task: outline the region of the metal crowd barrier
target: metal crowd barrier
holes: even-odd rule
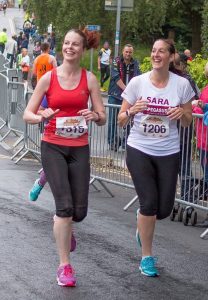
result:
[[[17,69],[8,69],[7,72],[7,76],[9,80],[9,81],[16,82],[22,82],[22,71]]]
[[[195,208],[208,212],[208,180],[205,175],[206,165],[208,170],[208,128],[203,125],[202,119],[203,115],[193,114],[193,121],[190,127],[185,129],[179,126],[181,163],[178,182],[176,198],[175,200],[177,204],[173,211],[173,220],[178,214],[178,220],[183,222],[186,226],[190,221],[192,225],[196,225],[197,216]],[[106,188],[104,184],[106,182],[130,188],[134,188],[131,178],[126,165],[126,141],[130,129],[130,125],[125,128],[118,128],[117,123],[117,115],[121,106],[107,104],[105,106],[108,120],[105,126],[99,127],[93,123],[90,128],[91,167],[91,184],[97,181]],[[126,210],[138,200],[138,196],[135,196],[130,202],[125,205],[124,210]],[[198,140],[202,136],[203,145],[200,146]],[[111,192],[108,187],[107,192],[112,196]],[[205,144],[207,151],[202,151]]]
[[[11,158],[12,160],[17,156],[23,151],[25,151],[21,155],[15,162],[16,164],[23,159],[26,155],[30,154],[38,160],[41,161],[40,156],[40,146],[41,140],[42,124],[31,124],[25,123],[23,120],[24,126],[24,133],[23,138],[24,136],[24,141],[23,145]],[[27,92],[24,98],[25,106],[28,102],[31,96],[32,96],[32,92]]]
[[[177,188],[176,201],[177,207],[175,206],[172,213],[172,220],[176,217],[187,225],[190,221],[193,226],[196,222],[196,213],[195,208],[208,212],[208,180],[205,174],[208,167],[208,128],[202,124],[202,115],[193,114],[193,120],[192,124],[189,128],[184,129],[179,126],[179,130],[181,150],[181,166]],[[91,179],[90,183],[96,188],[95,182],[98,181],[113,198],[113,195],[110,189],[104,183],[112,183],[123,187],[135,189],[126,165],[126,144],[131,124],[129,124],[124,128],[119,128],[117,124],[117,115],[121,106],[106,104],[105,106],[107,117],[107,122],[105,126],[97,126],[93,121],[90,125],[89,130],[89,140],[91,152]],[[26,105],[31,97],[32,92],[28,92],[24,95],[24,84],[16,82],[9,82],[5,76],[0,73],[0,86],[1,90],[0,97],[0,102],[1,106],[0,113],[0,119],[3,123],[0,129],[7,125],[8,131],[2,140],[11,132],[19,134],[23,146],[10,158],[13,159],[23,152],[23,154],[14,162],[17,163],[27,155],[30,154],[40,161],[41,125],[36,125],[26,124],[22,119],[22,115]],[[138,197],[136,196],[123,208],[126,210],[137,201]],[[202,235],[203,236],[207,234],[206,230]]]
[[[5,116],[4,116],[6,120],[5,121],[7,126],[7,130],[1,138],[0,140],[1,142],[11,133],[15,134],[18,138],[18,139],[13,146],[14,147],[16,146],[23,140],[24,136],[24,122],[22,118],[25,107],[25,101],[24,97],[25,95],[25,91],[24,84],[22,83],[7,82],[7,98],[4,100],[7,101],[7,105],[4,107],[6,108],[4,112]]]
[[[120,107],[119,105],[110,105],[105,105],[108,122],[110,122],[110,125],[108,129],[108,123],[104,126],[99,127],[94,123],[91,124],[89,132],[89,136],[91,155],[91,183],[98,181],[108,192],[113,197],[112,193],[104,184],[104,182],[111,183],[130,188],[134,188],[131,178],[126,166],[125,154],[126,152],[126,137],[127,133],[126,129],[117,127],[117,117]]]
[[[8,82],[8,78],[4,75],[0,73],[0,122],[1,122],[0,126],[0,130],[6,126],[8,119],[7,121],[8,115],[8,87],[7,89]]]
[[[3,54],[1,52],[0,55],[0,70],[4,70],[4,64],[7,62]]]

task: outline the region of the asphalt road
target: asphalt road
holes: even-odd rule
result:
[[[201,229],[190,226],[186,227],[179,222],[171,222],[167,219],[157,224],[154,246],[155,255],[159,258],[158,265],[161,276],[157,278],[148,278],[141,275],[138,266],[141,257],[135,242],[135,218],[136,204],[127,212],[123,212],[122,207],[134,195],[133,191],[119,187],[108,185],[115,194],[115,198],[110,198],[103,189],[98,193],[91,186],[88,217],[81,223],[75,225],[75,232],[78,242],[77,250],[71,255],[72,263],[76,270],[78,283],[76,288],[62,288],[57,285],[55,276],[58,262],[52,230],[54,209],[53,199],[48,187],[44,188],[36,204],[28,201],[28,192],[37,176],[37,171],[40,167],[38,163],[33,161],[22,161],[20,165],[16,165],[9,159],[9,153],[0,147],[0,239],[1,243],[0,252],[0,300],[54,300],[58,299],[83,300],[91,300],[104,299],[109,300],[152,299],[157,300],[165,299],[208,299],[208,261],[207,257],[208,241],[200,239]]]

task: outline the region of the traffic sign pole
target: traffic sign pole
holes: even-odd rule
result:
[[[117,10],[116,23],[116,27],[115,42],[115,49],[114,56],[117,57],[119,53],[120,36],[120,25],[121,9],[121,0],[117,0]]]

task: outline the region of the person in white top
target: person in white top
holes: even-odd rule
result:
[[[111,50],[109,47],[109,43],[106,41],[103,46],[104,47],[100,49],[98,56],[98,69],[101,73],[100,84],[101,88],[100,89],[101,91],[105,91],[104,87],[104,83],[107,81],[110,76],[110,66],[111,54]]]
[[[152,244],[156,219],[163,219],[170,215],[174,204],[177,179],[179,167],[179,137],[177,127],[177,121],[180,120],[182,126],[186,127],[190,125],[192,120],[192,111],[191,102],[194,96],[194,92],[188,80],[177,75],[169,71],[169,64],[174,61],[175,52],[175,48],[172,42],[168,40],[160,39],[154,43],[151,54],[152,71],[133,78],[127,86],[122,94],[123,100],[118,119],[119,126],[125,126],[133,117],[133,123],[127,143],[127,165],[131,175],[140,203],[140,208],[137,212],[137,231],[136,236],[138,244],[142,246],[142,259],[139,267],[142,274],[154,277],[159,275],[152,252]]]
[[[28,54],[28,50],[25,48],[23,48],[21,54],[22,56],[21,61],[20,63],[23,76],[23,82],[26,83],[27,83],[29,71],[30,69],[30,58]]]
[[[13,65],[14,59],[17,53],[17,46],[16,35],[13,35],[11,39],[10,38],[6,44],[7,59],[11,61],[10,62],[9,68],[12,69]]]

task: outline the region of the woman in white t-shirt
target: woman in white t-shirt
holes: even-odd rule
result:
[[[158,276],[158,271],[155,265],[155,259],[152,255],[152,244],[156,219],[163,219],[170,215],[174,203],[179,164],[179,139],[177,125],[177,120],[180,120],[182,126],[186,127],[190,125],[192,120],[192,114],[191,101],[194,96],[194,92],[188,80],[169,71],[169,64],[174,61],[175,48],[172,42],[168,40],[160,39],[154,43],[151,54],[152,71],[143,74],[132,79],[122,94],[123,102],[118,118],[119,126],[125,126],[133,117],[133,126],[129,135],[127,145],[127,165],[132,177],[140,203],[140,208],[137,215],[138,220],[137,229],[137,240],[142,248],[142,259],[139,267],[142,274],[153,277]]]

